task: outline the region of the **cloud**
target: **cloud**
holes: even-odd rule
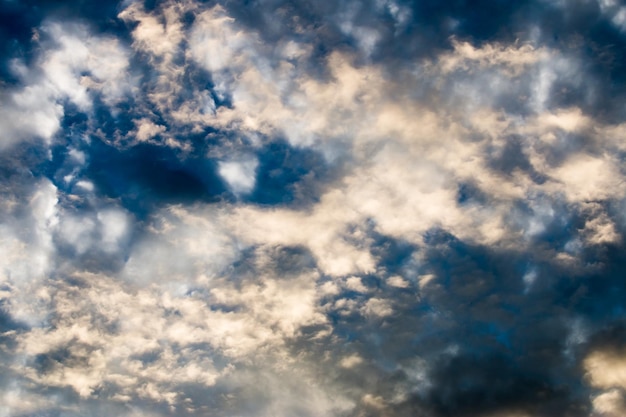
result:
[[[65,14],[50,5],[26,30],[11,61],[14,77],[3,86],[0,207],[0,353],[4,376],[0,381],[1,414],[133,415],[472,416],[620,415],[624,409],[623,351],[605,330],[619,327],[626,288],[622,280],[624,231],[622,64],[617,51],[624,41],[617,2],[527,2],[486,6],[395,1],[206,3],[190,1],[108,3],[100,17],[79,8]]]
[[[247,44],[254,42],[247,33],[236,28],[234,24],[234,19],[228,16],[222,7],[217,6],[197,16],[190,37],[190,47],[193,57],[202,64],[205,68],[213,73],[237,67],[237,61],[247,59],[246,55],[253,53],[254,49],[250,50],[246,48]]]
[[[57,189],[48,181],[41,181],[33,186],[30,191],[21,201],[16,201],[13,210],[20,207],[23,214],[10,223],[3,222],[1,227],[3,231],[1,242],[4,254],[2,264],[2,305],[14,320],[32,325],[37,325],[45,321],[49,310],[50,294],[46,282],[54,268],[55,261],[54,254],[53,234],[58,224]],[[12,211],[10,206],[5,208],[10,210],[8,214]]]
[[[148,141],[157,135],[164,133],[166,131],[166,127],[162,125],[158,125],[149,120],[144,118],[140,120],[135,121],[137,128],[136,137],[138,141],[143,142]]]
[[[388,284],[394,287],[401,288],[405,288],[409,286],[408,282],[401,277],[399,276],[391,276],[387,281]]]
[[[82,111],[91,111],[94,94],[100,94],[103,101],[108,105],[114,105],[132,90],[133,83],[128,71],[128,54],[116,38],[93,36],[86,26],[75,24],[63,25],[59,22],[49,21],[40,28],[42,35],[46,39],[41,41],[44,52],[38,57],[37,70],[32,70],[18,60],[14,61],[13,68],[18,77],[23,80],[23,87],[3,92],[4,100],[8,105],[1,122],[5,133],[2,142],[3,149],[17,141],[30,140],[34,137],[40,138],[49,143],[61,126],[61,119],[64,114],[63,101],[68,100]]]
[[[603,415],[610,416],[614,416],[621,415],[626,409],[624,403],[623,394],[618,390],[611,390],[599,395],[593,399],[593,405],[595,410]]]
[[[619,352],[609,351],[597,351],[590,354],[585,360],[585,368],[589,374],[591,385],[601,388],[624,387],[626,386],[624,355]]]
[[[625,410],[624,395],[624,391],[626,384],[624,361],[625,357],[620,345],[616,343],[616,334],[619,338],[619,330],[611,332],[605,332],[599,336],[594,341],[595,347],[590,350],[583,362],[589,384],[595,388],[602,391],[595,395],[592,402],[594,410],[601,415],[606,416],[620,415]]]
[[[255,159],[245,159],[241,161],[221,161],[218,165],[218,172],[228,184],[232,192],[238,195],[250,193],[254,189],[255,183],[256,169],[258,165],[258,161]]]
[[[178,48],[179,43],[183,40],[182,26],[179,20],[179,12],[184,6],[177,6],[173,4],[168,4],[162,11],[162,17],[164,21],[159,21],[159,19],[144,10],[139,2],[132,2],[117,16],[124,21],[138,22],[132,33],[134,40],[133,48],[140,50],[145,51],[156,57],[160,57],[167,63],[171,62]]]
[[[370,298],[365,305],[363,309],[365,316],[384,317],[393,314],[393,310],[390,302],[389,301],[377,298]]]
[[[186,276],[195,271],[202,274],[194,280],[161,282],[157,287],[154,282],[147,287],[134,280],[125,284],[112,277],[90,273],[74,273],[70,282],[54,286],[54,328],[34,328],[14,336],[26,359],[26,369],[16,362],[9,367],[39,386],[71,390],[84,399],[97,398],[115,403],[139,403],[146,400],[171,406],[173,410],[203,410],[203,395],[190,393],[186,399],[179,390],[186,386],[208,389],[248,389],[256,378],[278,378],[277,373],[293,381],[287,391],[303,390],[300,379],[305,377],[307,389],[297,395],[301,400],[294,402],[295,391],[286,396],[279,390],[256,405],[286,413],[297,409],[307,415],[348,407],[349,401],[333,394],[308,376],[307,363],[296,365],[292,370],[262,366],[263,361],[292,361],[285,346],[287,340],[298,338],[302,327],[326,324],[326,319],[316,308],[316,271],[294,265],[293,270],[275,276],[275,268],[283,267],[281,250],[258,250],[256,271],[261,271],[261,276],[240,274],[230,279],[205,275],[209,271],[192,259],[209,254],[203,248],[183,245],[170,253],[150,251],[166,265],[178,257],[190,268]],[[250,375],[234,371],[245,365],[252,354],[258,355],[261,368]],[[282,383],[277,379],[268,389],[279,389]],[[244,391],[242,400],[241,407],[248,401]],[[203,291],[209,281],[210,292]],[[159,276],[166,272],[156,269]],[[127,268],[134,268],[131,260]],[[310,402],[303,407],[302,400]]]

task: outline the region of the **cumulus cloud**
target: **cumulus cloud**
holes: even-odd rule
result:
[[[623,414],[626,410],[624,402],[623,395],[619,390],[611,390],[599,395],[593,399],[593,403],[594,409],[602,415],[609,416],[617,416]]]
[[[590,354],[585,360],[585,366],[591,380],[591,384],[598,387],[603,388],[620,387],[624,388],[626,381],[624,371],[624,355],[619,352],[615,352],[611,350],[605,351],[597,351]]]
[[[83,111],[89,111],[92,107],[93,95],[100,94],[103,101],[109,105],[114,105],[132,90],[132,80],[128,72],[128,54],[117,39],[111,37],[92,35],[87,27],[79,24],[71,23],[67,25],[54,21],[49,21],[39,29],[42,35],[35,42],[41,43],[44,51],[38,59],[36,68],[29,68],[17,59],[12,63],[17,76],[23,80],[23,87],[3,92],[6,110],[3,114],[2,122],[4,134],[2,144],[6,147],[17,141],[30,139],[34,136],[50,142],[61,126],[61,119],[64,114],[63,101],[67,99]]]
[[[228,184],[233,193],[238,195],[250,193],[254,189],[255,183],[256,169],[258,165],[258,160],[249,158],[238,161],[220,161],[218,165],[218,172]]]
[[[50,292],[46,284],[54,267],[54,254],[53,233],[58,224],[57,197],[57,189],[48,181],[41,181],[33,187],[24,200],[14,202],[16,206],[21,206],[25,213],[10,223],[2,222],[2,245],[4,254],[2,264],[2,296],[3,306],[14,320],[23,321],[32,325],[38,325],[44,321],[49,311]],[[6,207],[14,210],[18,207]]]

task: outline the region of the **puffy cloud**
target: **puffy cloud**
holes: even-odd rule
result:
[[[55,267],[53,235],[58,223],[57,188],[48,181],[41,181],[33,187],[24,200],[15,202],[16,206],[22,206],[25,213],[9,222],[3,222],[0,226],[3,232],[0,240],[3,254],[1,274],[3,306],[14,320],[32,325],[38,325],[44,322],[49,311],[50,293],[46,284]]]
[[[186,386],[208,389],[246,389],[257,378],[278,378],[275,372],[293,381],[289,390],[302,390],[300,378],[305,378],[306,390],[298,395],[301,400],[294,402],[294,396],[276,392],[257,406],[284,413],[302,407],[302,400],[310,402],[300,412],[310,415],[349,407],[349,399],[334,395],[308,376],[307,363],[294,364],[295,368],[265,367],[262,362],[288,361],[285,365],[294,361],[286,347],[286,342],[300,337],[303,327],[325,325],[326,319],[317,306],[316,281],[318,274],[305,266],[303,271],[297,264],[276,276],[276,268],[283,267],[280,250],[258,249],[256,268],[263,275],[207,276],[209,272],[197,261],[208,254],[202,247],[182,245],[165,252],[150,251],[165,265],[178,258],[188,269],[186,275],[201,274],[195,279],[173,285],[171,280],[158,283],[145,275],[144,282],[132,281],[124,283],[113,277],[85,272],[73,274],[70,281],[52,287],[54,300],[53,327],[33,328],[14,337],[25,357],[26,365],[16,362],[9,366],[12,371],[23,375],[38,386],[71,390],[81,397],[125,403],[137,403],[146,400],[168,405],[174,410],[202,410],[206,405],[201,394],[180,392]],[[252,355],[258,355],[259,370],[248,376],[235,370],[246,366]],[[163,277],[164,271],[156,269],[132,272]],[[281,383],[277,380],[266,389],[278,389]],[[193,221],[188,214],[183,220]],[[133,269],[133,261],[126,268]]]
[[[28,140],[35,136],[50,142],[61,126],[61,119],[64,114],[64,100],[70,101],[82,111],[91,111],[93,94],[101,94],[103,101],[109,105],[114,105],[132,90],[132,80],[128,72],[128,53],[116,38],[92,35],[86,26],[75,24],[64,25],[55,21],[49,21],[41,29],[42,36],[47,39],[41,41],[44,52],[38,58],[37,66],[38,71],[30,69],[18,60],[13,63],[18,77],[24,81],[24,87],[3,91],[6,109],[1,120],[4,133],[2,143],[3,149],[17,141]]]
[[[599,350],[591,353],[585,360],[585,367],[590,379],[591,385],[601,388],[626,387],[626,363],[624,355],[620,352],[611,350]]]
[[[590,384],[596,388],[604,390],[594,397],[592,402],[594,410],[603,416],[614,416],[621,415],[626,409],[626,405],[624,397],[624,389],[626,389],[626,366],[624,352],[611,346],[605,346],[592,351],[584,360],[584,364]]]
[[[382,299],[378,298],[370,298],[366,303],[363,309],[365,316],[384,317],[393,314],[393,309],[391,303],[387,300]]]
[[[565,185],[564,189],[567,196],[571,201],[588,201],[603,200],[609,198],[619,199],[624,194],[620,170],[610,158],[598,158],[585,155],[574,155],[563,164],[552,172],[555,179]]]
[[[256,169],[258,165],[258,160],[249,158],[238,161],[221,161],[218,165],[218,172],[228,184],[232,192],[238,195],[250,193],[254,189],[255,183]]]
[[[121,245],[128,234],[129,222],[128,216],[123,211],[114,209],[108,209],[100,211],[97,215],[97,218],[101,225],[101,240],[100,240],[102,247],[105,252],[116,252],[121,249]]]
[[[121,20],[132,22],[138,22],[132,33],[134,41],[133,48],[153,54],[153,56],[162,58],[167,63],[171,63],[178,49],[180,43],[184,37],[182,25],[179,19],[179,13],[186,6],[170,4],[163,8],[161,16],[158,17],[146,12],[139,2],[131,2],[118,16]]]
[[[406,280],[399,276],[393,276],[387,279],[388,286],[389,285],[399,288],[405,288],[409,286],[409,284]]]
[[[593,400],[593,404],[594,408],[600,415],[609,417],[622,415],[626,410],[623,395],[621,391],[616,389],[613,389],[597,396]]]
[[[143,142],[148,141],[157,135],[161,134],[166,131],[166,127],[162,125],[158,125],[149,120],[144,118],[139,120],[135,122],[137,127],[136,137],[138,141]]]
[[[193,58],[202,64],[205,68],[213,73],[223,70],[228,71],[240,65],[237,61],[249,59],[249,54],[254,54],[254,48],[248,48],[254,39],[244,31],[238,30],[232,17],[228,16],[225,10],[219,5],[210,10],[203,12],[197,17],[190,35],[190,48]]]

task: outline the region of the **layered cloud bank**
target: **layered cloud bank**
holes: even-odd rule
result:
[[[626,223],[626,108],[626,7],[612,1],[451,3],[386,1],[280,2],[121,1],[88,6],[81,2],[3,1],[2,6],[2,73],[0,125],[0,416],[469,416],[476,417],[621,416],[626,413],[625,241]]]

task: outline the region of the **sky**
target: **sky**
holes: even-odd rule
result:
[[[0,0],[0,417],[161,416],[288,417],[624,417],[626,405],[626,6],[617,0],[452,1],[356,0],[162,0],[85,1]]]

